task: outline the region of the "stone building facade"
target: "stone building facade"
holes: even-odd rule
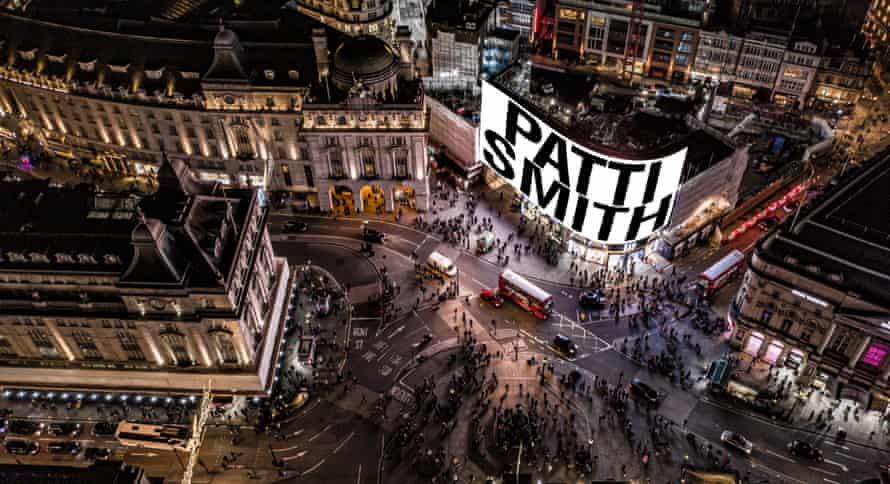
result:
[[[0,109],[4,134],[14,140],[35,139],[52,154],[106,173],[116,172],[134,176],[153,176],[164,155],[186,160],[197,178],[236,187],[261,186],[306,208],[329,209],[332,204],[328,188],[341,178],[317,148],[320,114],[330,119],[326,129],[339,146],[352,150],[359,139],[375,138],[377,171],[371,175],[418,197],[405,203],[423,210],[426,206],[426,152],[428,121],[420,83],[415,80],[413,45],[408,31],[396,31],[396,45],[379,40],[359,43],[296,12],[282,11],[275,23],[238,21],[239,33],[224,26],[182,22],[173,24],[151,20],[125,22],[115,32],[79,26],[92,20],[69,15],[66,24],[0,11]],[[387,149],[393,138],[411,147],[407,174],[401,169],[403,148]],[[361,103],[350,102],[351,93],[366,100]],[[384,195],[392,199],[393,190],[387,189]]]
[[[826,390],[833,396],[855,400],[881,411],[887,408],[890,372],[890,246],[886,241],[890,229],[886,216],[874,208],[885,202],[890,185],[890,154],[886,151],[804,208],[794,229],[781,225],[759,242],[749,259],[747,273],[730,309],[729,318],[733,328],[731,343],[735,349],[773,365],[782,365],[796,370],[801,383]]]
[[[218,183],[196,181],[183,161],[164,161],[158,171],[159,186],[156,194],[141,199],[129,194],[101,193],[79,188],[55,188],[44,182],[12,182],[0,184],[0,198],[13,212],[1,222],[5,243],[0,257],[0,367],[0,381],[5,387],[78,391],[105,391],[197,394],[208,384],[219,394],[263,395],[272,386],[292,279],[286,260],[275,257],[267,229],[268,204],[261,189],[226,189]]]

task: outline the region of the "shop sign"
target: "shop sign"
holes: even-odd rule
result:
[[[680,183],[687,150],[683,148],[667,156],[641,160],[620,158],[593,151],[578,144],[552,126],[520,106],[511,96],[487,81],[483,81],[480,133],[476,156],[547,214],[587,239],[609,244],[620,245],[644,240],[668,224]]]

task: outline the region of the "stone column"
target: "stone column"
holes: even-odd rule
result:
[[[871,341],[871,336],[868,334],[858,347],[854,356],[847,365],[846,369],[852,370],[862,357]]]
[[[831,325],[825,335],[824,339],[820,344],[817,350],[817,355],[823,355],[824,351],[829,343],[837,327],[837,323],[832,322]]]

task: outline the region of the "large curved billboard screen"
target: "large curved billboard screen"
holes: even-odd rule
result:
[[[547,214],[588,239],[611,245],[627,244],[645,239],[668,224],[680,183],[687,149],[683,148],[668,155],[652,159],[625,159],[596,152],[576,143],[549,124],[528,111],[499,88],[483,80],[480,131],[476,156]]]

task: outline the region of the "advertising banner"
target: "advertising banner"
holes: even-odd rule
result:
[[[687,149],[683,148],[671,154],[653,159],[625,159],[596,152],[582,146],[524,108],[503,91],[489,82],[483,80],[480,133],[476,156],[527,197],[544,212],[588,239],[612,245],[627,244],[645,239],[668,223],[680,183]]]

